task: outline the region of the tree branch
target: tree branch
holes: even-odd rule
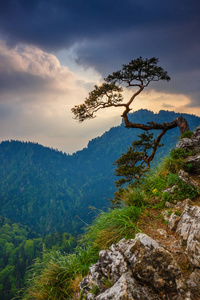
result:
[[[186,120],[186,119],[181,116],[177,118],[171,122],[165,122],[161,124],[159,124],[155,122],[148,122],[149,125],[134,123],[129,121],[128,116],[128,112],[131,110],[128,110],[129,108],[125,110],[122,116],[124,120],[125,126],[127,128],[138,128],[146,131],[151,130],[164,130],[165,132],[170,129],[172,129],[178,126],[181,134],[185,132],[185,131],[189,131],[189,126]]]

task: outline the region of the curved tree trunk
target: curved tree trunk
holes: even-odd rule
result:
[[[146,131],[151,130],[164,130],[165,132],[176,127],[179,127],[180,133],[182,134],[187,131],[189,131],[189,126],[186,119],[181,116],[176,118],[176,119],[171,122],[165,122],[161,124],[159,124],[153,121],[149,122],[146,123],[149,125],[134,123],[129,121],[127,113],[127,111],[125,111],[122,116],[124,120],[125,126],[127,128],[138,128]]]
[[[151,168],[150,167],[150,163],[153,159],[155,155],[161,139],[167,131],[176,127],[179,127],[180,133],[181,135],[185,132],[189,131],[189,126],[187,120],[181,116],[176,118],[176,119],[171,122],[165,122],[161,124],[159,124],[153,121],[149,122],[146,123],[149,125],[134,123],[129,121],[128,116],[128,111],[127,107],[122,116],[124,120],[125,126],[127,128],[136,128],[141,129],[146,131],[151,130],[162,130],[162,132],[156,138],[153,146],[152,153],[145,159],[144,160],[147,165],[147,169]]]

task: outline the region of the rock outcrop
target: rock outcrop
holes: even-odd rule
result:
[[[161,243],[145,234],[141,233],[137,234],[134,239],[127,240],[123,239],[116,244],[111,246],[109,249],[100,251],[98,262],[91,267],[89,275],[80,283],[80,287],[85,295],[85,299],[96,300],[107,300],[111,299],[120,300],[133,300],[137,299],[144,300],[158,299],[191,300],[200,299],[200,207],[193,205],[192,201],[188,199],[173,205],[170,209],[174,210],[168,218],[169,221],[168,226],[174,233],[170,246],[168,249]],[[183,271],[177,263],[177,257],[173,256],[184,252],[190,267],[190,272]],[[167,239],[168,234],[164,229],[157,229],[163,239]],[[181,215],[177,215],[176,212],[182,210]]]
[[[186,204],[180,217],[176,216],[175,218],[175,212],[170,216],[168,225],[171,229],[175,230],[180,243],[186,246],[185,252],[193,271],[185,283],[190,291],[193,298],[191,299],[200,299],[200,206],[192,206],[192,202],[187,200],[185,203]]]
[[[135,238],[127,240],[123,239],[108,249],[100,251],[97,263],[90,267],[90,271],[88,276],[84,278],[80,285],[84,298],[88,300],[154,300],[195,300],[200,299],[200,206],[196,205],[188,198],[181,202],[165,203],[167,209],[162,212],[164,218],[168,223],[168,229],[157,228],[153,238],[143,233],[136,234]],[[199,188],[200,162],[200,127],[198,127],[194,133],[191,139],[185,138],[178,142],[177,148],[189,149],[193,151],[193,155],[184,160],[189,171],[181,170],[178,175],[181,180],[194,187]],[[173,195],[176,187],[176,185],[163,191]],[[180,258],[182,257],[185,264],[185,268],[181,267]],[[190,169],[195,176],[191,176]]]
[[[181,299],[179,300],[193,299],[189,288],[189,284],[186,283],[182,275],[181,270],[170,252],[162,247],[158,242],[145,234],[138,233],[135,238],[127,241],[123,239],[115,245],[113,245],[107,250],[100,251],[98,262],[90,268],[90,274],[80,283],[80,287],[85,295],[86,299],[104,300],[113,299],[119,300],[132,299],[148,300],[155,299]],[[96,287],[96,296],[90,292]],[[192,277],[190,280],[190,285],[194,284]],[[108,282],[112,286],[108,288]]]
[[[195,153],[194,154],[200,153],[200,126],[198,127],[197,127],[193,134],[194,135],[190,138],[184,138],[179,141],[176,146],[176,148],[190,149],[191,150]]]

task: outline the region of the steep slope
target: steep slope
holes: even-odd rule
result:
[[[171,187],[162,192],[162,205],[166,206],[159,212],[165,221],[158,220],[158,207],[147,208],[139,222],[138,221],[141,232],[131,239],[127,240],[123,237],[117,244],[113,244],[107,249],[99,251],[99,259],[95,264],[90,267],[89,275],[83,279],[79,285],[82,295],[81,299],[100,300],[106,300],[113,299],[117,300],[128,299],[148,300],[152,299],[163,300],[169,299],[180,300],[193,300],[200,299],[200,274],[199,270],[200,266],[200,237],[199,233],[200,229],[200,201],[199,196],[194,197],[194,202],[189,199],[177,202],[179,188],[175,182]],[[184,138],[176,146],[176,154],[185,153],[190,153],[190,156],[182,160],[182,169],[179,163],[178,180],[185,184],[185,187],[194,188],[199,194],[200,188],[200,127],[198,127],[191,138]],[[164,201],[163,194],[167,195],[171,202]],[[179,190],[184,196],[185,190]]]
[[[27,288],[22,298],[24,300],[41,298],[46,299],[77,299],[104,300],[113,299],[117,300],[128,299],[146,300],[150,299],[165,300],[169,299],[180,300],[193,300],[200,299],[200,259],[200,200],[199,196],[200,192],[200,125],[190,138],[181,139],[177,145],[155,170],[151,170],[137,185],[131,185],[121,191],[119,200],[122,205],[117,208],[111,209],[106,212],[101,212],[85,232],[73,254],[48,259],[44,265],[34,265],[32,273],[38,272],[36,277],[32,276],[27,284]]]
[[[19,222],[32,228],[37,232],[44,234],[54,232],[62,232],[66,231],[73,234],[79,233],[81,229],[86,223],[90,223],[95,214],[94,209],[90,210],[89,206],[101,209],[109,206],[109,200],[113,195],[115,188],[114,183],[115,179],[113,162],[120,157],[133,140],[137,139],[137,135],[142,132],[139,130],[127,130],[122,123],[120,126],[112,128],[100,137],[96,138],[89,142],[88,147],[70,156],[56,150],[50,149],[34,143],[14,141],[8,141],[0,143],[0,214],[16,222]],[[146,110],[142,110],[131,114],[130,119],[134,119],[135,122],[147,122],[153,120],[157,122],[171,121],[179,115],[173,112],[161,111],[158,115]],[[156,159],[156,162],[167,153],[169,148],[173,148],[179,136],[178,129],[174,129],[165,135],[163,141],[165,146],[159,149]],[[191,129],[195,127],[199,124],[200,118],[192,115],[182,115],[187,119]]]

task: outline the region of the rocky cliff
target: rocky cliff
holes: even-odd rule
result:
[[[165,208],[162,212],[163,218],[166,222],[162,222],[157,219],[146,218],[143,222],[142,232],[137,234],[134,239],[127,240],[123,239],[108,249],[100,251],[97,263],[91,266],[89,274],[80,284],[81,292],[85,299],[96,300],[106,300],[110,299],[121,300],[147,300],[156,299],[193,300],[200,299],[200,200],[198,197],[192,202],[189,198],[181,202],[175,201],[173,203],[165,202]],[[187,158],[185,162],[190,164],[190,171],[180,170],[179,175],[180,179],[199,188],[200,164],[200,127],[198,127],[191,139],[183,139],[177,144],[177,148],[189,149],[193,151],[193,155]],[[173,187],[167,192],[173,193]]]

